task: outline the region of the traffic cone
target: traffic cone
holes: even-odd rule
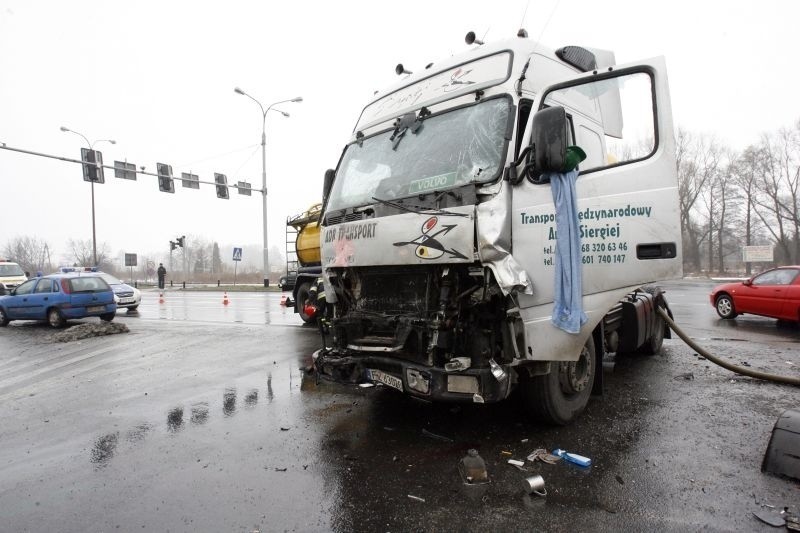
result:
[[[224,293],[223,300],[223,305],[228,305],[229,303],[229,301],[226,290]]]
[[[165,302],[163,294],[163,292],[160,292],[159,299],[159,303],[163,304]]]

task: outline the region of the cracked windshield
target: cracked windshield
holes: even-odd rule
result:
[[[410,127],[403,133],[402,126],[397,132],[390,130],[364,140],[362,144],[354,143],[349,146],[342,160],[329,203],[330,210],[374,204],[373,197],[390,200],[437,190],[449,189],[472,182],[487,182],[497,177],[502,168],[510,104],[506,98],[497,98],[430,117],[421,122],[422,126],[413,133],[414,127]]]

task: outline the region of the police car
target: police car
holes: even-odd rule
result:
[[[75,273],[86,276],[96,276],[100,277],[110,286],[113,291],[117,308],[127,309],[132,312],[137,309],[141,302],[141,293],[138,289],[126,284],[112,275],[98,270],[97,267],[60,267],[59,273]]]

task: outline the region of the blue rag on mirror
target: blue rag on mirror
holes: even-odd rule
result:
[[[556,247],[555,266],[554,307],[551,321],[553,325],[571,334],[577,334],[583,324],[588,320],[582,308],[582,288],[581,247],[575,182],[578,177],[578,171],[574,170],[567,173],[549,173],[551,188],[556,214]]]

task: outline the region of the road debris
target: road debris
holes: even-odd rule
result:
[[[370,388],[375,386],[375,384],[370,382],[368,383],[360,383],[359,386],[361,388]]]
[[[86,323],[70,327],[51,336],[52,342],[70,342],[89,338],[130,332],[128,326],[122,323],[102,322],[98,323]]]
[[[774,527],[782,527],[786,525],[785,519],[780,515],[770,511],[761,510],[753,512],[753,514],[756,518],[764,523]]]
[[[427,501],[425,499],[414,495],[408,494],[408,498],[410,499],[424,503]]]
[[[689,373],[680,374],[674,377],[673,380],[685,380],[687,381],[694,380],[694,374],[691,372],[687,372]]]
[[[466,456],[461,459],[459,463],[459,471],[465,484],[471,485],[488,483],[489,479],[484,460],[481,458],[476,449],[469,449]]]
[[[547,494],[544,478],[540,475],[534,475],[524,479],[524,484],[525,490],[527,494],[534,494],[538,496],[545,497]]]
[[[556,449],[553,451],[553,455],[563,458],[564,460],[582,467],[587,467],[591,466],[591,459],[587,457],[573,453],[571,453],[561,449]]]
[[[290,427],[280,427],[280,431],[289,431],[290,429]]]
[[[554,455],[550,454],[546,449],[541,448],[535,450],[530,454],[528,455],[527,460],[532,462],[539,461],[543,462],[547,464],[555,464],[562,459],[561,457]]]
[[[517,460],[513,459],[509,459],[507,462],[511,465],[520,468],[524,467],[524,461]]]
[[[281,468],[277,468],[276,466],[275,471],[278,472],[285,472],[289,469],[285,467]]]

